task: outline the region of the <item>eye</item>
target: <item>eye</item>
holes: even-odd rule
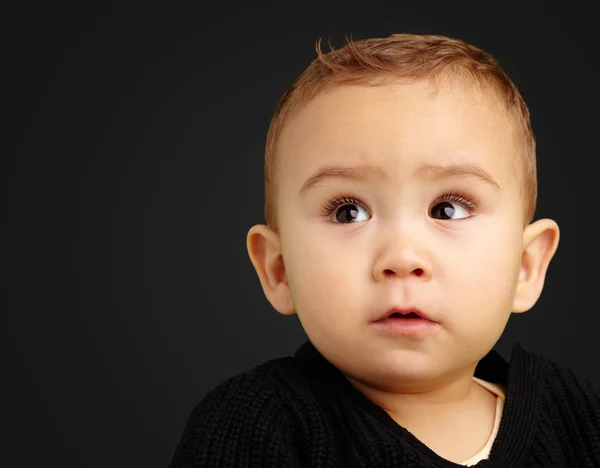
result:
[[[466,210],[456,203],[453,203],[445,201],[434,206],[432,213],[432,217],[442,219],[448,220],[449,219],[462,219],[466,218],[470,216],[467,210]],[[467,215],[461,216],[460,217],[461,211]],[[454,217],[458,211],[458,217]]]
[[[473,200],[466,196],[453,193],[446,193],[437,199],[434,203],[431,213],[433,218],[445,220],[456,220],[465,219],[471,217],[472,213],[476,211],[477,205]]]
[[[369,216],[367,211],[359,201],[349,196],[345,196],[340,198],[335,198],[329,201],[327,205],[323,207],[323,215],[328,218],[334,223],[341,224],[348,224],[367,220]]]
[[[471,218],[477,210],[478,204],[474,199],[464,194],[455,192],[446,192],[435,200],[431,209],[431,217],[443,220],[459,220]],[[365,221],[369,219],[370,215],[367,210],[361,202],[352,196],[348,195],[329,200],[322,210],[322,215],[335,224],[348,224]]]

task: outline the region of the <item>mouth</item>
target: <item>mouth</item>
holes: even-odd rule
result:
[[[432,333],[437,333],[440,329],[440,324],[432,319],[418,308],[410,306],[411,307],[401,308],[395,307],[391,308],[377,320],[372,322],[375,330],[379,333],[381,333],[388,337],[401,337],[413,339],[422,339],[428,336]]]
[[[408,321],[411,320],[424,320],[435,323],[435,321],[430,318],[424,313],[416,307],[400,308],[396,307],[392,307],[381,317],[376,322],[384,321],[390,319],[399,319]]]

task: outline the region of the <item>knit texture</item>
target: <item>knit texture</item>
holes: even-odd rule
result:
[[[383,410],[359,393],[337,369],[321,356],[309,341],[292,356],[269,361],[223,382],[208,393],[192,411],[186,423],[169,468],[277,468],[420,467],[457,468],[462,466],[441,458],[395,421]],[[474,375],[485,380],[506,385],[506,400],[499,431],[488,458],[474,465],[481,468],[550,468],[600,468],[600,389],[540,355],[524,350],[518,342],[513,347],[509,364],[493,349],[478,365]]]

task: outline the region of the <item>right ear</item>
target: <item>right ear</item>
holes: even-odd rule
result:
[[[252,226],[247,235],[247,248],[249,256],[258,276],[265,295],[268,300],[277,311],[284,315],[292,315],[296,312],[293,302],[281,251],[279,236],[267,225],[260,224]]]

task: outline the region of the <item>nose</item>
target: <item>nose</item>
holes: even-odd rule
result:
[[[387,238],[381,245],[374,266],[373,276],[378,283],[394,277],[403,278],[409,278],[414,277],[426,281],[431,278],[432,271],[430,258],[424,247],[424,243],[416,240],[416,236],[407,236],[406,233],[402,234],[395,233],[393,238]]]

